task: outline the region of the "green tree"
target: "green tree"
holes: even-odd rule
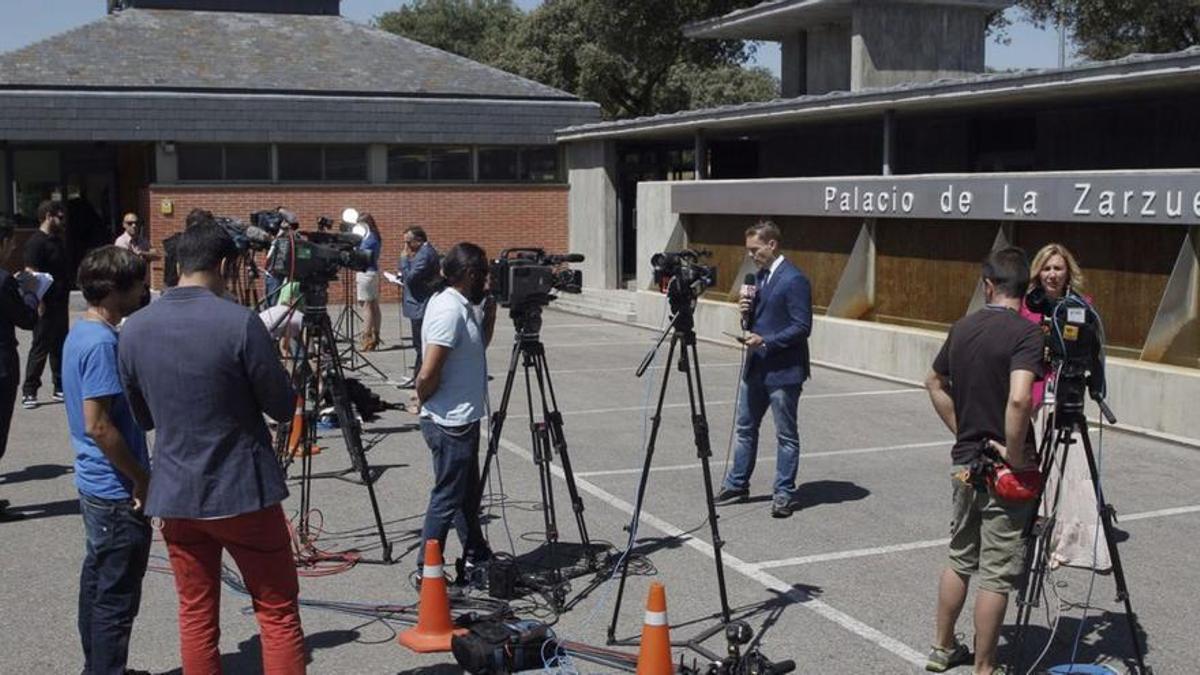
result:
[[[772,76],[768,85],[763,73],[740,68],[753,52],[752,46],[738,40],[698,40],[685,37],[682,30],[688,23],[721,15],[756,2],[752,0],[550,0],[531,13],[512,42],[503,66],[518,73],[600,103],[608,118],[636,117],[704,106],[775,97],[778,87]]]
[[[1109,60],[1123,57],[1133,53],[1159,53],[1177,51],[1200,44],[1200,3],[1195,0],[1020,0],[1018,4],[1027,19],[1039,27],[1056,26],[1061,20],[1075,41],[1082,56],[1095,60]],[[998,13],[993,19],[993,27],[1005,41],[1008,22]]]
[[[510,0],[413,0],[399,8],[376,17],[375,24],[381,29],[487,64],[496,64],[502,60],[510,38],[525,19],[525,14]]]

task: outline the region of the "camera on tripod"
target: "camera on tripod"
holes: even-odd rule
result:
[[[238,219],[229,217],[214,217],[215,223],[220,226],[231,239],[238,253],[243,253],[249,251],[264,251],[269,248],[273,240],[274,232],[263,229],[253,224],[248,224]]]
[[[1055,383],[1055,404],[1058,413],[1083,415],[1085,392],[1098,402],[1102,402],[1106,394],[1106,386],[1103,353],[1103,328],[1098,314],[1084,298],[1074,293],[1069,293],[1055,303],[1042,300],[1043,327],[1046,343],[1046,351],[1052,370],[1058,374]]]
[[[268,271],[278,278],[288,278],[300,282],[321,283],[335,280],[340,269],[344,268],[355,271],[366,271],[371,263],[371,253],[357,248],[361,240],[357,235],[322,231],[304,233],[279,239],[277,253],[273,259],[273,267]]]
[[[530,306],[544,307],[553,299],[552,290],[569,293],[580,293],[582,288],[582,272],[564,267],[568,263],[583,262],[583,254],[548,254],[542,248],[514,248],[503,250],[493,262],[491,268],[492,293],[499,305],[517,310]]]
[[[717,282],[717,267],[700,264],[700,259],[711,257],[711,251],[686,249],[678,252],[663,252],[654,254],[651,259],[654,281],[662,292],[668,295],[671,306],[677,314],[680,309],[691,306],[692,301],[698,298],[709,288],[713,287]]]

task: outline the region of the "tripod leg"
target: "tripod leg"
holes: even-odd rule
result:
[[[1138,620],[1132,607],[1128,588],[1113,529],[1114,510],[1105,500],[1086,422],[1082,421],[1078,425],[1091,478],[1095,492],[1100,519],[1112,565],[1113,575],[1117,590],[1117,599],[1123,602],[1131,643],[1140,673],[1146,672],[1142,645],[1138,635]]]
[[[391,563],[392,546],[387,538],[374,485],[375,480],[363,449],[358,421],[352,412],[344,374],[337,350],[336,338],[328,314],[322,314],[318,324],[322,345],[329,362],[327,372],[330,376],[326,384],[330,390],[343,435],[352,464],[359,474],[361,483],[366,486],[381,546],[382,562]]]
[[[471,501],[478,512],[482,507],[482,500],[488,481],[491,465],[498,452],[500,440],[508,408],[516,371],[520,347],[519,342],[514,344],[511,355],[499,409],[493,412],[489,421],[488,438],[488,444],[481,472],[477,493]]]
[[[694,441],[701,464],[708,517],[711,533],[723,622],[727,624],[731,621],[731,610],[729,604],[722,557],[723,541],[720,534],[713,490],[712,474],[710,465],[711,451],[708,422],[705,408],[695,334],[690,331],[684,335],[685,345],[680,354],[680,364],[686,375],[690,410],[692,415]]]
[[[645,452],[645,457],[635,501],[634,512],[628,527],[629,537],[626,555],[621,558],[619,584],[613,612],[607,634],[609,644],[615,643],[616,628],[619,618],[628,571],[629,555],[635,543],[635,535],[640,518],[655,448],[657,436],[661,425],[662,412],[670,373],[670,367],[680,338],[676,331],[672,336],[661,385],[654,413],[651,419],[651,428]]]
[[[536,370],[536,363],[531,350],[535,348],[535,344],[531,343],[522,346],[525,388],[534,462],[538,469],[542,507],[546,540],[549,545],[551,558],[554,559],[554,547],[558,540],[556,509],[554,499],[551,466],[552,460],[550,438],[547,421],[537,422],[534,412],[532,384],[530,370]],[[546,406],[543,400],[543,414]]]
[[[563,417],[558,408],[544,347],[539,341],[534,357],[539,389],[541,396],[543,415],[548,425],[551,447],[560,457],[571,503],[581,541],[586,550],[591,546],[584,517],[584,505],[576,484],[563,428]]]

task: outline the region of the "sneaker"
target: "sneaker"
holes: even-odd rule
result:
[[[792,500],[788,499],[781,499],[773,502],[771,512],[771,517],[778,519],[789,518],[794,512],[794,506]]]
[[[21,403],[23,408],[29,410],[35,409],[40,405],[36,396],[37,395],[27,394],[22,397]]]
[[[730,488],[722,488],[720,492],[716,495],[715,500],[718,503],[742,503],[746,502],[749,496],[749,490],[745,488],[740,489]]]
[[[64,402],[65,398],[64,393],[60,390],[55,390],[52,395],[52,399],[57,402]]]
[[[956,636],[954,646],[948,650],[935,646],[931,647],[925,668],[929,672],[944,672],[952,668],[972,662],[970,651]],[[1003,675],[1003,671],[993,671],[999,672]]]

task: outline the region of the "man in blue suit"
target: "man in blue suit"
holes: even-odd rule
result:
[[[779,228],[772,221],[761,221],[745,231],[747,253],[758,268],[754,298],[743,298],[739,305],[749,332],[744,343],[749,350],[742,376],[736,422],[736,447],[733,464],[729,469],[717,498],[719,502],[743,502],[749,497],[749,482],[756,462],[759,427],[767,408],[772,411],[778,441],[776,473],[773,491],[772,517],[785,518],[793,514],[799,454],[799,437],[797,427],[798,403],[803,384],[810,375],[808,340],[812,324],[811,285],[804,273],[781,255],[781,236]]]
[[[426,304],[433,293],[439,274],[439,257],[433,245],[429,243],[425,231],[420,226],[412,226],[404,231],[404,253],[399,262],[400,277],[403,289],[402,316],[410,320],[412,340],[416,353],[414,376],[407,379],[403,386],[410,387],[415,384],[415,374],[421,371],[423,346],[421,340],[422,325]]]

